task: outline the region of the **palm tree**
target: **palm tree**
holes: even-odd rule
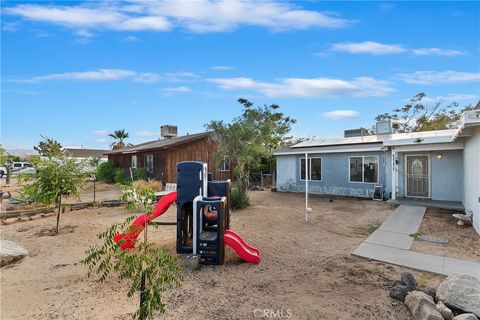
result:
[[[116,130],[108,135],[109,136],[115,140],[111,145],[111,149],[114,150],[120,150],[124,148],[126,147],[124,146],[131,146],[131,144],[126,144],[125,145],[124,140],[129,137],[129,133],[124,130],[126,129],[122,129],[120,130]]]

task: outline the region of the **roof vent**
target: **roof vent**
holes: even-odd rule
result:
[[[359,137],[366,136],[370,135],[367,129],[363,128],[358,128],[360,129],[355,129],[345,130],[344,133],[344,137],[346,138],[355,137]]]
[[[177,137],[177,126],[171,125],[164,125],[162,126],[161,127],[161,137],[164,139],[170,139],[176,137]]]
[[[384,121],[377,121],[376,124],[376,133],[377,135],[388,134],[392,134],[393,130],[392,129],[392,124],[391,120],[386,120]]]

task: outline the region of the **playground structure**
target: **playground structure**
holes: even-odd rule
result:
[[[259,249],[250,246],[237,234],[230,230],[230,203],[231,185],[230,180],[224,181],[213,181],[205,163],[193,161],[177,163],[177,191],[170,192],[159,200],[152,213],[146,213],[139,216],[133,221],[128,231],[124,234],[116,235],[113,240],[117,243],[123,239],[121,248],[126,249],[134,247],[137,238],[144,229],[146,224],[166,212],[173,202],[177,202],[177,219],[176,224],[177,228],[176,251],[180,254],[192,253],[200,256],[200,264],[220,265],[224,263],[225,251],[225,245],[229,246],[244,260],[250,263],[258,264],[260,260]]]

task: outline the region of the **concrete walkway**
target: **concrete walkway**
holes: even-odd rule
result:
[[[480,263],[442,256],[438,256],[415,252],[409,250],[414,240],[410,235],[416,233],[419,228],[426,210],[426,207],[414,206],[400,205],[389,218],[354,251],[353,255],[415,269],[447,275],[458,273],[470,275],[480,279]]]

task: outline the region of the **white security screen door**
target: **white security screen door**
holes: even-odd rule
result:
[[[428,198],[430,197],[429,193],[430,187],[429,159],[429,156],[423,155],[406,155],[406,197]]]

